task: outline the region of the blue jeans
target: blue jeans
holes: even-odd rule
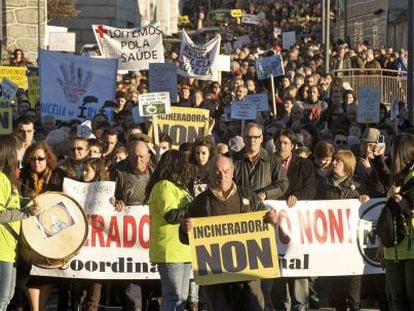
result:
[[[161,279],[161,289],[162,293],[161,306],[161,311],[171,311],[173,310],[182,311],[185,309],[186,303],[188,297],[189,289],[189,285],[191,269],[191,263],[157,263],[158,269]]]
[[[5,311],[10,301],[13,296],[14,292],[16,277],[16,269],[14,263],[0,261],[0,311]]]

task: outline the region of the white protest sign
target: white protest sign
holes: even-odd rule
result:
[[[140,94],[138,99],[139,103],[139,115],[143,117],[146,116],[151,116],[163,114],[167,114],[171,113],[170,94],[167,92],[158,92],[154,93],[150,93]]]
[[[386,199],[373,199],[362,205],[356,199],[352,200],[298,201],[295,208],[288,208],[285,201],[264,201],[266,207],[276,210],[277,224],[276,231],[280,268],[283,277],[300,277],[375,274],[384,273],[379,260],[376,256],[379,240],[376,230],[376,223]],[[89,226],[87,241],[78,254],[68,265],[68,269],[41,269],[33,267],[31,274],[71,278],[102,279],[159,279],[155,264],[149,264],[149,244],[150,222],[148,206],[130,206],[120,213],[111,208],[97,208],[92,212],[88,212]]]
[[[52,115],[58,120],[68,121],[74,119],[84,120],[91,119],[99,113],[105,102],[115,99],[117,59],[107,59],[93,58],[85,56],[79,56],[62,53],[40,50],[39,54],[40,92],[41,115]]]
[[[255,94],[247,95],[245,98],[245,102],[249,103],[251,105],[256,105],[257,109],[257,112],[265,111],[269,111],[268,96],[266,93],[257,93],[259,94]]]
[[[119,59],[119,69],[132,71],[141,70],[148,70],[150,63],[164,63],[164,50],[162,42],[162,31],[159,21],[141,28],[121,29],[103,25],[92,25],[94,34],[102,55],[108,58],[115,58]]]
[[[196,78],[202,80],[212,80],[213,76],[213,70],[217,67],[216,64],[220,49],[221,36],[219,35],[203,45],[196,45],[187,34],[184,30],[181,43],[178,68],[177,73],[182,76],[192,78]]]
[[[276,77],[284,75],[285,73],[284,69],[282,56],[278,55],[274,55],[274,56],[267,57],[260,59],[256,60],[256,67],[258,78],[260,80],[272,77]]]
[[[76,51],[76,33],[72,32],[50,32],[49,35],[49,50],[52,51],[70,52],[73,53]]]
[[[149,66],[149,93],[156,92],[169,92],[170,96],[170,103],[177,103],[177,74],[176,70],[177,70],[175,63],[151,63]]]
[[[106,211],[107,209],[112,210],[114,209],[113,205],[110,203],[110,199],[115,196],[115,182],[111,181],[89,182],[81,182],[68,178],[64,178],[63,187],[63,191],[77,201],[85,211],[88,214],[92,213],[96,213],[102,210]]]
[[[78,126],[77,127],[77,134],[75,134],[79,137],[83,137],[88,138],[92,135],[92,127],[91,120],[86,120]]]
[[[358,91],[357,121],[359,123],[378,123],[380,120],[380,110],[381,96],[381,92],[379,88],[371,87],[361,87]]]
[[[244,101],[234,101],[231,105],[231,117],[232,119],[245,120],[256,120],[257,114],[257,106]]]
[[[230,55],[219,54],[218,57],[217,61],[215,65],[215,69],[225,72],[230,72],[230,68],[231,64]]]
[[[58,33],[64,33],[68,32],[68,28],[66,27],[56,26],[46,25],[45,27],[44,42],[44,46],[49,46],[49,35],[51,32]]]
[[[300,277],[346,275],[354,275],[384,273],[379,260],[376,255],[376,251],[379,245],[379,240],[376,230],[376,222],[385,203],[385,199],[373,199],[362,205],[356,198],[352,200],[298,201],[294,208],[288,208],[285,201],[264,201],[266,207],[275,209],[277,214],[277,241],[280,266],[283,277]]]
[[[260,20],[261,22],[260,16],[252,14],[244,14],[241,19],[242,23],[247,24],[253,24],[257,25],[260,24]]]
[[[4,102],[10,102],[15,95],[19,87],[18,86],[18,85],[6,77],[3,77],[1,84],[1,95]]]
[[[296,43],[296,33],[295,31],[291,31],[289,32],[283,32],[282,35],[282,44],[284,49],[288,49]]]

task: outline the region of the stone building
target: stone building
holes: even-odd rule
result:
[[[30,61],[35,62],[37,57],[38,42],[43,43],[44,32],[45,28],[45,0],[2,0],[0,5],[2,13],[2,25],[1,32],[2,52],[1,54],[2,64],[8,64],[9,54],[17,48],[23,49],[27,57]],[[39,22],[38,21],[38,10],[40,15]],[[40,11],[38,8],[38,4],[40,4]]]

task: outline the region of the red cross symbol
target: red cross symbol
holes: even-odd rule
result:
[[[108,33],[107,32],[107,31],[104,27],[103,25],[99,25],[95,31],[97,33],[98,33],[100,38],[103,38],[104,34]]]

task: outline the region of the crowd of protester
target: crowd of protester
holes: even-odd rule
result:
[[[93,136],[87,138],[76,136],[81,120],[62,122],[49,115],[40,115],[40,104],[30,103],[24,92],[18,92],[13,108],[13,120],[16,136],[1,138],[0,159],[4,162],[12,147],[18,148],[19,183],[10,176],[14,164],[1,165],[1,179],[9,177],[12,186],[25,185],[21,194],[28,197],[50,190],[61,190],[64,177],[86,182],[112,180],[116,182],[115,196],[112,203],[119,212],[129,205],[149,204],[152,225],[151,230],[150,259],[158,265],[161,282],[141,281],[69,280],[29,275],[30,265],[17,261],[18,272],[14,295],[8,310],[32,309],[45,310],[54,283],[59,289],[59,311],[68,309],[69,291],[72,310],[97,310],[106,286],[111,286],[111,297],[105,299],[113,304],[122,304],[125,310],[158,309],[155,297],[162,296],[161,310],[183,310],[187,299],[190,310],[217,309],[215,303],[230,304],[224,309],[245,310],[305,310],[309,308],[334,307],[338,310],[359,310],[362,303],[384,310],[414,310],[414,289],[412,273],[414,254],[411,250],[400,250],[400,263],[394,263],[394,253],[386,248],[385,254],[386,278],[382,275],[311,278],[288,278],[244,284],[246,305],[232,304],[217,292],[242,290],[234,287],[207,287],[204,291],[191,281],[188,247],[181,241],[177,227],[184,236],[191,226],[190,217],[224,214],[219,201],[229,199],[224,193],[233,193],[236,186],[259,202],[245,211],[263,209],[259,203],[267,199],[286,200],[288,206],[294,208],[298,200],[326,200],[356,198],[361,201],[388,196],[399,198],[398,181],[414,160],[413,137],[403,133],[414,133],[408,122],[407,104],[399,101],[399,116],[392,118],[387,105],[380,102],[380,121],[374,125],[357,123],[358,98],[351,85],[342,80],[348,69],[356,69],[355,74],[373,74],[375,69],[392,69],[384,74],[404,76],[407,69],[407,52],[384,47],[371,47],[367,41],[354,46],[342,41],[334,42],[330,70],[338,70],[337,74],[325,74],[321,33],[321,1],[257,1],[250,3],[228,1],[209,1],[210,7],[201,6],[206,1],[187,1],[183,7],[183,13],[189,15],[192,27],[201,29],[209,23],[209,13],[216,9],[231,9],[237,6],[248,13],[261,15],[261,25],[242,24],[238,18],[228,18],[220,22],[222,34],[231,32],[231,36],[223,36],[221,53],[231,55],[231,72],[223,72],[221,81],[203,81],[179,77],[177,102],[173,106],[208,109],[210,113],[210,135],[180,145],[179,152],[170,150],[174,140],[166,133],[160,133],[159,146],[154,146],[148,134],[151,120],[136,124],[131,110],[138,104],[138,95],[148,92],[148,71],[138,71],[118,76],[113,121],[103,113],[97,114],[92,121]],[[242,101],[247,94],[268,93],[269,111],[259,113],[257,119],[243,128],[240,121],[224,118],[224,110],[235,100]],[[258,80],[255,63],[259,57],[280,53],[283,57],[285,76],[275,78],[276,91],[272,94],[269,80]],[[275,28],[285,31],[296,31],[298,42],[287,50]],[[194,204],[185,212],[193,197],[213,207],[213,212],[194,211]],[[246,34],[251,42],[228,52],[224,47]],[[11,65],[20,66],[28,65],[21,50],[16,50]],[[167,62],[177,62],[179,51],[173,45],[166,53]],[[4,310],[12,292],[0,292],[0,310]],[[0,261],[12,261],[12,246],[6,255],[0,255]],[[210,39],[213,33],[201,32],[203,41]],[[19,220],[30,215],[26,212],[12,219]],[[0,271],[0,289],[6,286]],[[0,193],[6,198],[11,186]],[[276,112],[270,107],[274,99],[276,103]],[[221,159],[219,155],[230,157],[232,161]],[[218,177],[222,186],[216,188]],[[257,298],[257,306],[251,303]]]

